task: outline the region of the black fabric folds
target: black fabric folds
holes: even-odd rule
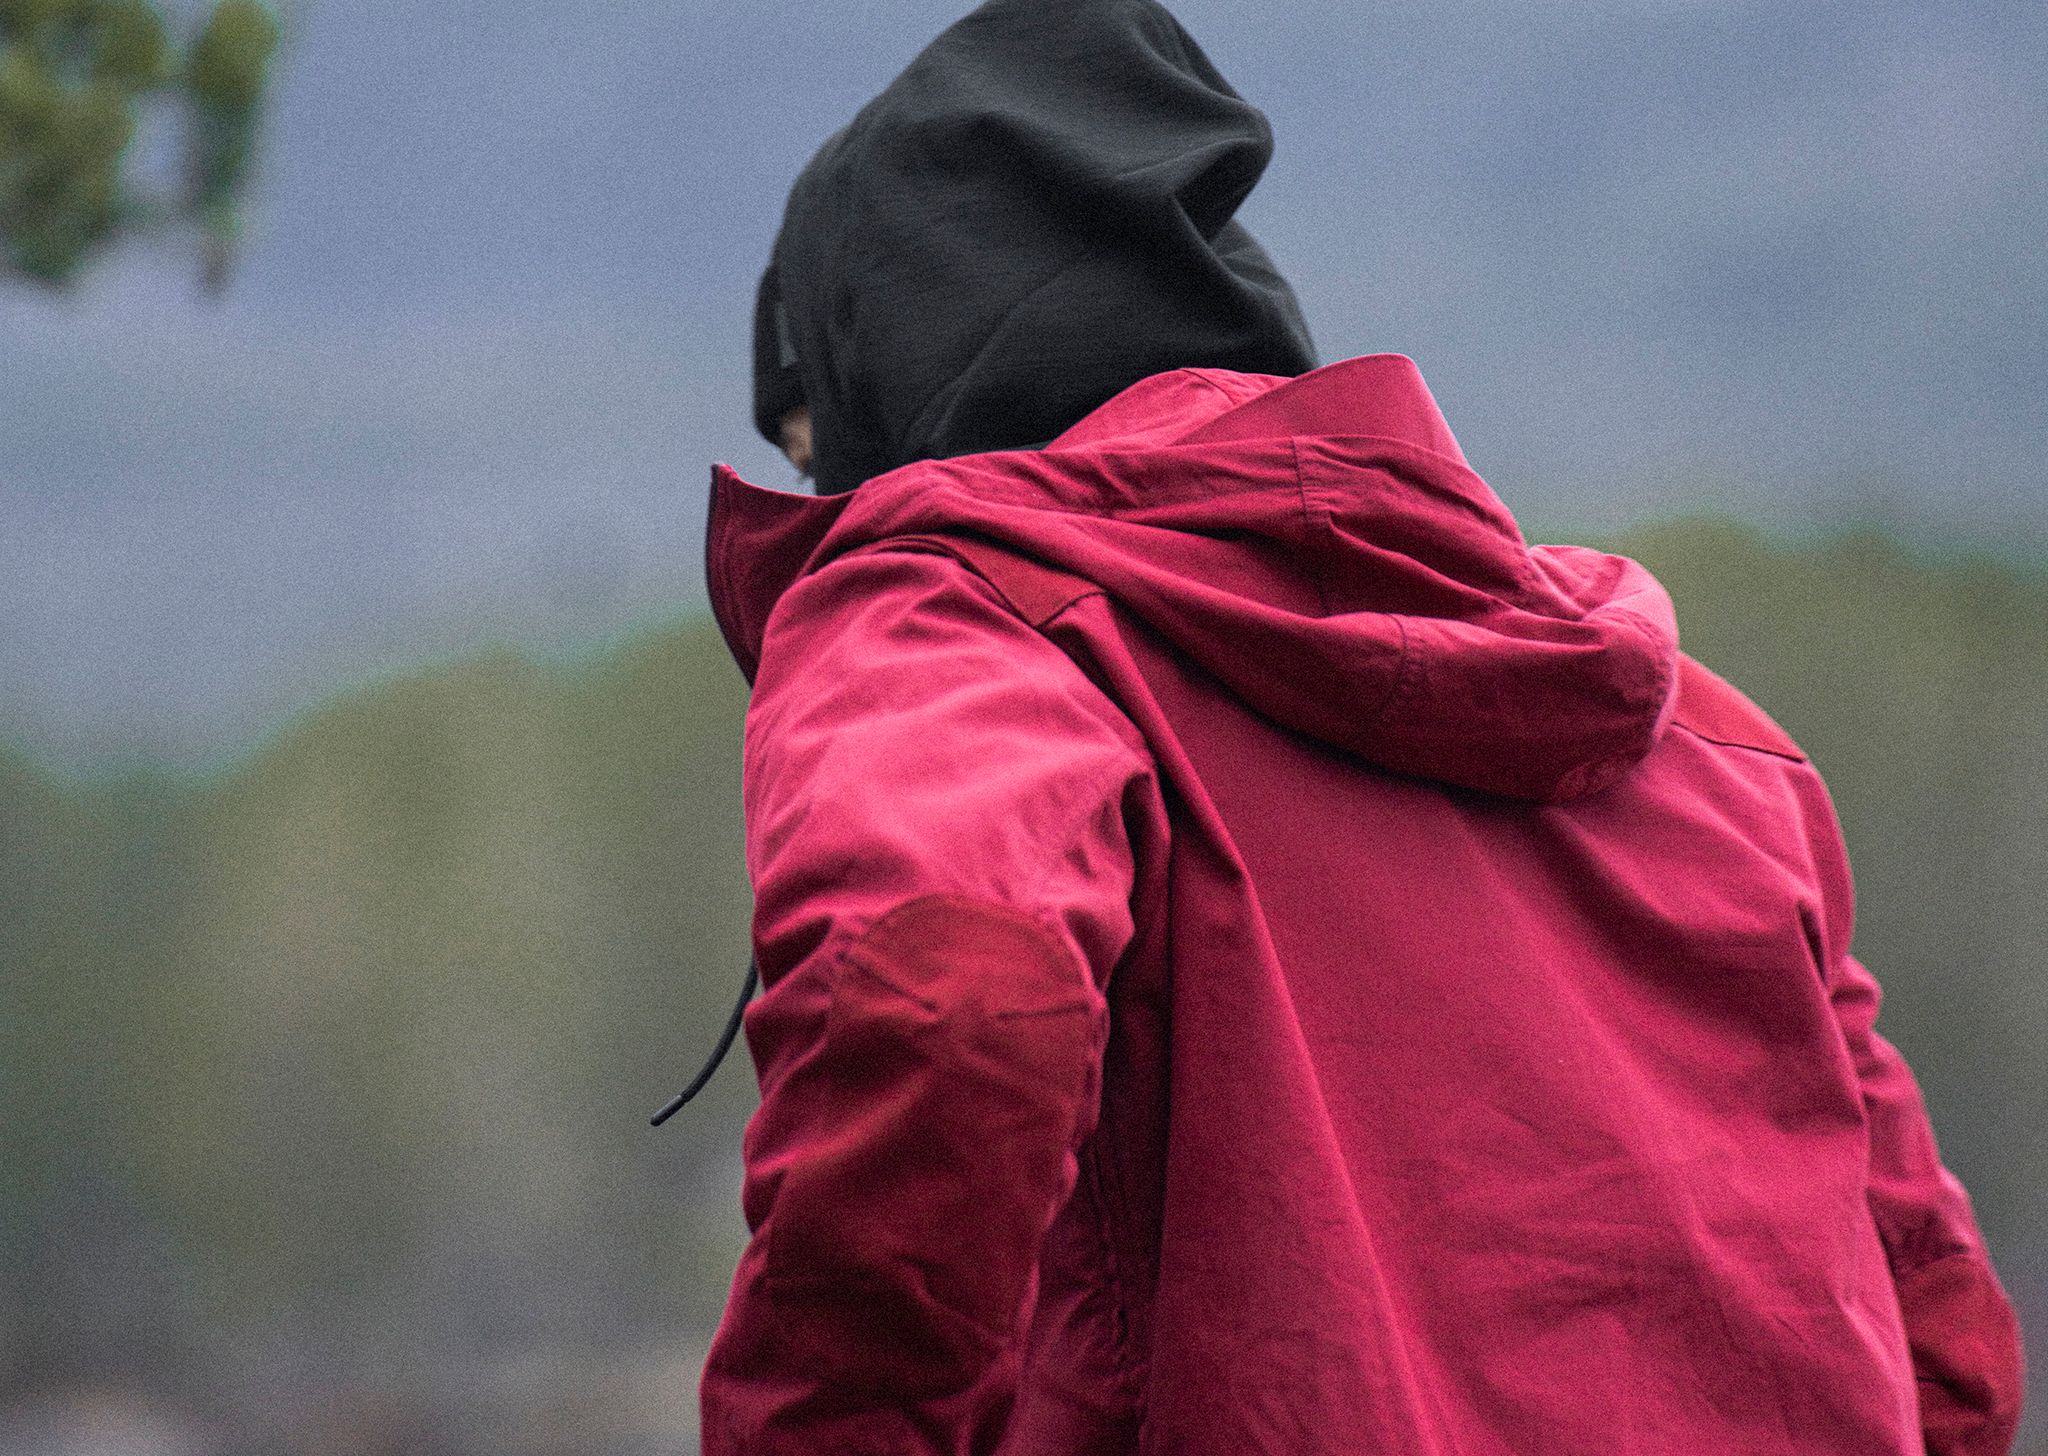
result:
[[[771,441],[780,445],[780,422],[789,412],[806,402],[774,266],[770,266],[762,277],[757,297],[754,327],[754,410],[757,429]]]
[[[1292,376],[1315,366],[1313,347],[1293,294],[1258,244],[1232,217],[1271,159],[1272,136],[1264,115],[1238,96],[1169,13],[1153,0],[990,0],[945,32],[816,156],[795,183],[756,314],[756,424],[773,441],[779,418],[801,398],[813,412],[817,489],[835,494],[912,460],[1042,444],[1131,383],[1167,369],[1199,365]]]

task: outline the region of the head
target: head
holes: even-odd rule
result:
[[[815,157],[795,184],[757,302],[755,336],[756,424],[830,494],[917,459],[1042,445],[1122,389],[1157,372],[1194,365],[1293,375],[1314,366],[1313,349],[1290,289],[1234,214],[1270,159],[1271,131],[1156,0],[990,0],[944,33]]]

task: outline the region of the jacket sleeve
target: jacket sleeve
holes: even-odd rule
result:
[[[957,1453],[990,1449],[1008,1412],[1041,1240],[1076,1183],[1078,1147],[1093,1128],[1107,1023],[1103,984],[1131,936],[1132,864],[1122,805],[1152,771],[1137,731],[1066,655],[1009,612],[965,566],[938,555],[896,550],[853,554],[800,581],[775,607],[746,728],[745,799],[757,953],[766,990],[745,1018],[763,1100],[746,1136],[744,1206],[751,1233],[701,1386],[706,1456]]]
[[[1881,994],[1876,982],[1852,955],[1838,959],[1832,999],[1860,1080],[1870,1139],[1869,1204],[1892,1269],[1915,1372],[1925,1441],[1929,1456],[2005,1456],[2015,1439],[2025,1377],[2016,1318],[1992,1267],[1965,1190],[1941,1162],[1918,1085],[1900,1053],[1874,1029]]]

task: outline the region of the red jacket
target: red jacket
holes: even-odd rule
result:
[[[1795,745],[1740,694],[1679,654],[1669,598],[1636,563],[1578,548],[1532,546],[1463,457],[1409,360],[1380,355],[1287,380],[1188,369],[1137,384],[1045,449],[918,463],[824,500],[760,491],[720,472],[708,548],[715,609],[755,689],[746,732],[746,813],[763,995],[746,1017],[764,1101],[746,1136],[748,1246],[702,1384],[709,1456],[1450,1453],[1477,1456],[1606,1453],[1999,1453],[2010,1445],[2020,1388],[2016,1329],[1961,1188],[1941,1166],[1911,1074],[1872,1028],[1878,988],[1851,955],[1851,879],[1826,789]]]

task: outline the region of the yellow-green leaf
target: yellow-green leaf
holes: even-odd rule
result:
[[[253,109],[261,97],[268,65],[279,38],[279,24],[272,9],[258,0],[220,0],[191,52],[186,71],[187,86],[202,104],[221,111],[245,112]]]

